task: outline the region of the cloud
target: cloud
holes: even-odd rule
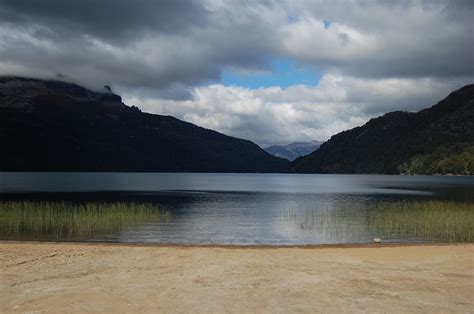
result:
[[[415,110],[434,103],[454,88],[474,81],[474,24],[471,20],[474,13],[474,1],[427,1],[421,0],[387,1],[272,0],[264,1],[213,0],[189,1],[101,0],[44,0],[40,1],[0,0],[0,74],[54,78],[59,77],[96,89],[109,84],[130,103],[152,112],[168,114],[239,137],[249,138],[263,145],[294,140],[325,139],[334,133],[365,122],[368,118],[392,110]],[[271,73],[271,61],[277,59],[290,60],[298,68],[324,75],[317,86],[293,85],[284,90],[277,87],[250,89],[237,86],[225,86],[220,83],[223,70],[230,69],[238,73]]]
[[[99,1],[93,0],[77,0],[73,1],[51,0],[32,1],[28,0],[1,0],[0,5],[0,19],[4,22],[18,27],[33,28],[38,27],[37,34],[46,37],[60,39],[64,36],[74,35],[89,36],[105,41],[120,42],[132,42],[150,33],[181,34],[193,27],[198,27],[205,24],[208,12],[198,1],[184,1],[162,0],[158,1],[140,0],[129,1],[103,0]],[[41,29],[48,30],[41,33]]]
[[[474,9],[472,2],[462,2],[382,1],[378,2],[370,1],[291,1],[292,8],[300,18],[297,22],[283,26],[281,37],[286,38],[283,45],[284,53],[326,69],[337,70],[353,76],[376,77],[415,77],[472,75],[474,71],[473,55],[474,47],[474,25],[471,21]],[[324,20],[329,18],[333,23],[326,29]]]
[[[108,83],[128,87],[148,87],[156,89],[165,89],[174,84],[193,86],[219,80],[222,69],[226,67],[240,68],[252,71],[269,68],[267,56],[290,58],[307,67],[342,72],[347,75],[369,77],[415,77],[468,75],[473,73],[474,25],[470,21],[474,8],[470,1],[442,2],[404,1],[400,2],[346,1],[265,1],[248,3],[244,1],[136,1],[128,0],[78,1],[45,0],[41,1],[0,0],[0,68],[3,72],[54,76],[58,72],[88,85]]]
[[[106,83],[121,88],[145,88],[163,90],[163,95],[173,95],[166,90],[173,86],[194,86],[219,80],[222,67],[261,69],[268,67],[264,54],[272,52],[271,42],[261,39],[263,34],[271,32],[275,25],[287,18],[280,8],[266,3],[256,4],[248,8],[230,3],[193,1],[72,1],[46,0],[39,2],[1,0],[0,5],[0,70],[6,74],[54,77],[57,73],[89,87]]]
[[[219,84],[194,88],[193,92],[193,100],[177,101],[134,96],[124,100],[130,104],[139,104],[144,110],[160,114],[172,115],[198,125],[238,137],[250,139],[263,146],[290,142],[300,140],[326,140],[332,135],[346,129],[361,125],[369,119],[389,111],[398,110],[416,111],[434,104],[448,95],[450,91],[463,85],[463,79],[438,80],[434,79],[370,79],[347,77],[334,74],[325,74],[317,87],[297,85],[284,89],[273,87],[254,89]]]

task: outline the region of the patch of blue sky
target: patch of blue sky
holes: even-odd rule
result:
[[[333,21],[327,20],[323,20],[324,25],[325,29],[327,29],[331,26],[332,22]]]
[[[279,58],[277,59],[271,59],[269,63],[270,69],[264,72],[242,72],[230,69],[224,69],[221,75],[221,84],[228,86],[238,86],[253,89],[278,86],[285,89],[293,85],[303,85],[316,86],[323,75],[323,72],[318,72],[312,68],[297,67],[292,59],[285,59]]]
[[[292,23],[296,23],[298,21],[298,17],[296,15],[288,14],[287,13],[287,18],[289,23],[291,24]]]

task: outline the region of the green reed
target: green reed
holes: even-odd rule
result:
[[[0,236],[4,238],[29,237],[43,237],[60,239],[93,237],[98,234],[110,234],[131,227],[161,219],[169,219],[170,215],[169,211],[160,211],[153,204],[116,202],[112,203],[90,203],[76,204],[68,202],[44,202],[22,201],[13,201],[9,202],[0,202]]]
[[[474,203],[461,203],[446,201],[415,201],[411,202],[403,202],[381,205],[377,205],[370,215],[369,220],[372,227],[377,233],[383,236],[409,235],[444,242],[473,242],[474,218]]]

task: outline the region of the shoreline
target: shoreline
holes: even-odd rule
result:
[[[474,306],[474,244],[383,244],[298,247],[266,246],[191,246],[108,243],[0,241],[0,312],[30,312],[41,311],[68,312],[183,312],[231,313],[254,312],[264,313],[285,312],[429,312],[470,312]]]
[[[246,244],[217,244],[174,243],[158,243],[136,242],[92,241],[73,241],[25,240],[7,240],[1,239],[0,245],[5,244],[58,244],[81,245],[118,246],[172,248],[213,248],[236,249],[323,249],[358,248],[381,248],[400,247],[452,246],[474,245],[474,243],[464,242],[407,242],[355,243],[341,243],[319,244]]]

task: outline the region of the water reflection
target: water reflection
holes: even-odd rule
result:
[[[369,227],[368,212],[375,202],[383,203],[404,199],[398,195],[379,195],[375,197],[370,195],[322,194],[261,193],[208,193],[189,195],[181,193],[178,200],[169,195],[165,207],[171,211],[170,221],[152,223],[135,229],[122,232],[115,240],[130,242],[189,243],[253,244],[284,244],[345,243],[366,242],[371,241],[374,235]],[[409,241],[409,237],[401,240]],[[392,241],[401,239],[386,239]]]
[[[284,223],[292,223],[299,227],[302,232],[318,234],[327,241],[334,243],[347,243],[364,242],[371,238],[372,235],[369,231],[367,217],[365,214],[365,209],[358,211],[356,215],[351,211],[345,208],[328,208],[323,210],[305,209],[303,210],[289,209],[283,213],[281,218]]]

